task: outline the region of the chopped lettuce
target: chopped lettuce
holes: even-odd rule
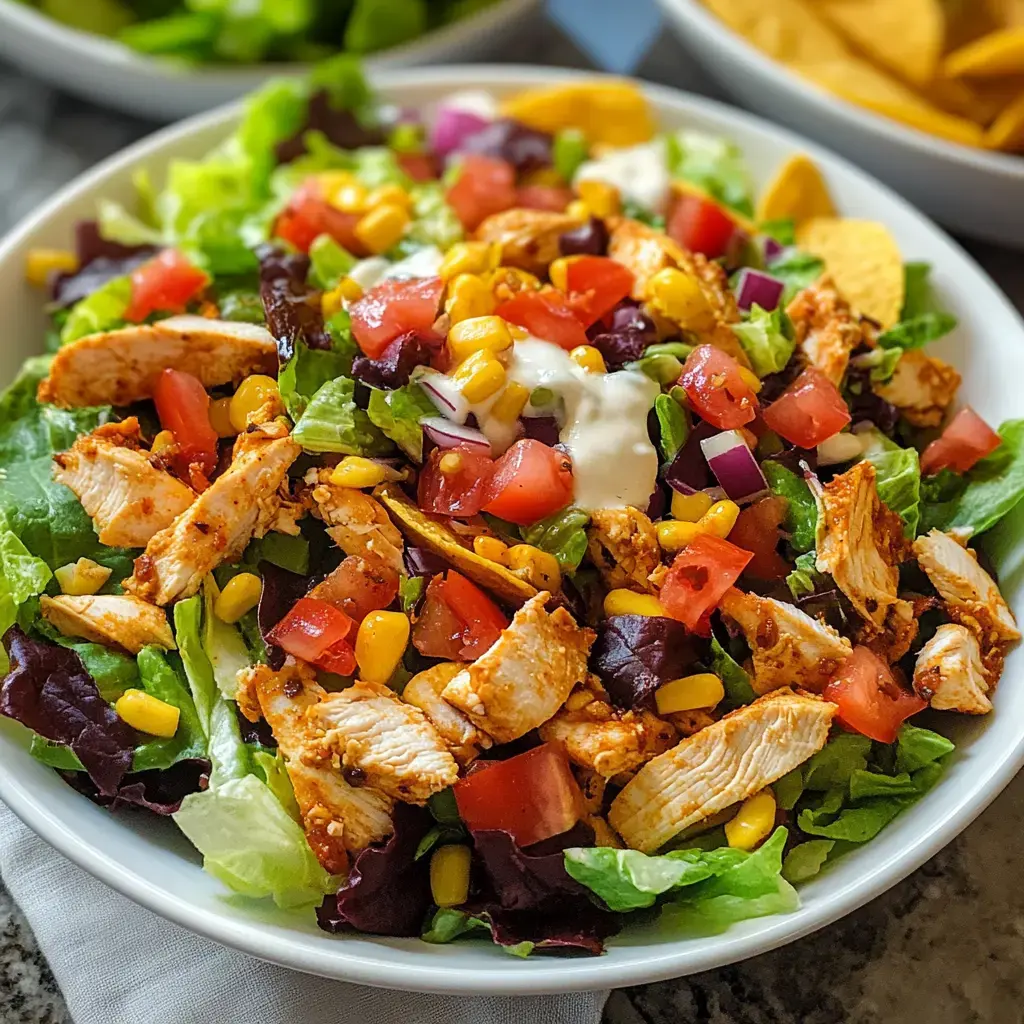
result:
[[[818,874],[824,865],[835,845],[834,840],[809,840],[793,848],[785,857],[782,869],[782,877],[790,883],[796,885]]]
[[[554,169],[564,181],[571,182],[577,169],[589,158],[589,145],[583,132],[577,128],[565,128],[555,134],[552,146],[552,157]]]
[[[738,707],[753,702],[758,697],[751,684],[749,675],[742,667],[724,648],[714,634],[711,639],[711,670],[722,680],[728,702],[731,707]]]
[[[816,568],[816,552],[812,550],[801,554],[795,559],[795,568],[786,576],[786,583],[795,601],[815,592],[825,578]]]
[[[686,441],[691,429],[685,411],[670,395],[662,394],[655,398],[654,409],[659,425],[659,448],[664,462],[671,463]]]
[[[445,188],[438,182],[415,183],[408,191],[413,201],[412,220],[399,246],[399,254],[406,255],[417,249],[434,245],[443,252],[462,239],[464,234],[463,228],[454,210],[445,200]]]
[[[778,259],[772,262],[768,269],[771,275],[782,280],[785,285],[780,305],[785,307],[797,293],[813,284],[821,275],[824,270],[824,262],[818,257],[795,249],[784,254]]]
[[[192,697],[182,678],[182,671],[175,655],[169,655],[155,647],[146,647],[139,654],[137,660],[141,688],[150,695],[179,709],[179,723],[174,736],[166,738],[155,737],[148,739],[136,748],[132,764],[132,772],[167,768],[181,759],[206,757],[206,741]]]
[[[124,316],[131,300],[131,281],[128,276],[114,278],[74,305],[66,319],[60,333],[61,344],[67,344],[87,335],[120,327],[125,324]]]
[[[783,321],[783,311],[781,306],[769,312],[754,304],[747,319],[740,323],[733,324],[732,328],[758,377],[781,371],[788,363],[795,349],[795,339],[787,335]]]
[[[367,456],[389,454],[392,450],[391,442],[373,423],[366,412],[358,407],[355,400],[355,383],[351,378],[339,377],[326,383],[317,390],[295,425],[292,436],[306,451],[317,453],[334,453]]]
[[[347,376],[351,371],[353,360],[358,351],[357,347],[351,336],[349,318],[347,312],[341,311],[328,319],[325,325],[332,342],[330,350],[310,348],[303,340],[296,340],[293,354],[279,374],[279,389],[289,415],[296,421],[302,416],[311,399],[321,387],[337,378]]]
[[[903,351],[919,348],[948,334],[956,328],[958,323],[957,318],[951,314],[932,310],[910,319],[901,321],[878,336],[878,344],[885,349],[898,349]]]
[[[782,526],[789,534],[789,541],[794,550],[800,553],[808,552],[815,547],[818,513],[817,504],[807,483],[803,478],[776,461],[767,459],[760,466],[773,493],[786,499],[788,508]]]
[[[864,449],[864,458],[874,465],[876,472],[876,486],[880,500],[903,519],[905,536],[912,539],[916,534],[920,516],[921,484],[920,462],[917,450],[911,447],[901,448],[877,429],[860,435]]]
[[[210,664],[214,680],[222,697],[234,700],[237,690],[237,673],[250,666],[250,660],[248,650],[237,627],[222,620],[213,613],[213,605],[218,592],[211,577],[207,577],[203,585],[203,647]]]
[[[934,302],[930,281],[931,265],[925,262],[905,262],[904,267],[904,275],[905,283],[904,302],[900,316],[901,320],[911,319],[924,313],[934,308]]]
[[[737,145],[721,137],[694,130],[683,129],[665,136],[668,168],[671,176],[691,182],[725,205],[747,216],[753,214],[752,191],[745,158]]]
[[[52,576],[52,572],[45,562],[32,554],[10,528],[1,510],[0,513],[0,637],[16,622],[18,607],[31,597],[42,593]],[[6,672],[8,665],[7,654],[0,645],[0,672]]]
[[[423,418],[436,415],[436,408],[418,384],[411,384],[389,391],[371,388],[367,413],[370,420],[387,437],[396,443],[409,458],[418,463],[423,459],[423,431],[419,423]]]
[[[304,535],[291,535],[278,532],[272,532],[251,541],[244,554],[244,562],[256,568],[262,560],[299,575],[308,575],[310,567],[310,543]]]
[[[323,234],[315,238],[309,248],[310,264],[310,281],[315,287],[326,290],[335,287],[340,279],[355,266],[356,259],[334,240],[330,235]]]
[[[585,528],[590,520],[589,514],[577,508],[570,506],[522,530],[522,535],[525,542],[541,549],[555,556],[563,570],[573,572],[578,568],[587,550],[587,539]]]

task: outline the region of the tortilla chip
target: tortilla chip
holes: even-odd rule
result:
[[[988,14],[997,25],[1003,27],[1008,27],[1024,25],[1024,0],[985,0],[984,6]],[[974,6],[968,3],[967,7]]]
[[[537,589],[502,566],[478,555],[473,551],[462,546],[454,534],[444,525],[428,516],[410,501],[397,484],[383,484],[375,490],[374,495],[385,507],[398,527],[411,541],[444,559],[469,579],[493,593],[502,600],[517,607],[538,593]]]
[[[987,77],[1024,73],[1024,26],[1016,26],[987,34],[949,54],[943,62],[943,72],[950,77],[970,76]]]
[[[905,278],[902,256],[894,239],[886,227],[878,222],[833,218],[815,218],[799,226],[796,236],[798,245],[823,259],[827,270],[840,292],[858,312],[878,322],[884,330],[893,326],[899,319],[905,296]]]
[[[844,57],[848,51],[840,36],[802,0],[703,0],[706,7],[730,28],[768,56],[783,62],[808,62]]]
[[[835,216],[836,211],[826,185],[816,164],[807,155],[795,154],[784,163],[759,198],[756,213],[757,220],[762,222],[783,219],[792,219],[795,224],[814,218]]]
[[[1003,110],[988,129],[985,136],[985,143],[987,147],[1011,152],[1024,150],[1024,92],[1023,92]]]
[[[921,86],[930,82],[935,76],[942,53],[945,28],[945,18],[939,0],[819,0],[816,9],[865,54],[899,76]]]

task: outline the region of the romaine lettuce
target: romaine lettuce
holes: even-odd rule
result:
[[[131,282],[128,276],[113,278],[87,297],[82,299],[73,306],[61,330],[60,337],[61,344],[67,344],[87,335],[116,328],[125,325],[124,315],[131,300]]]
[[[803,478],[776,461],[767,458],[760,466],[773,493],[786,499],[787,509],[783,527],[789,534],[789,542],[795,551],[802,553],[812,550],[815,546],[818,514],[817,504],[807,483]]]
[[[355,402],[355,383],[351,378],[338,377],[319,388],[296,423],[291,436],[307,451],[317,453],[333,453],[369,456],[387,454],[393,450],[392,444]]]
[[[563,570],[574,572],[579,566],[587,550],[587,539],[585,528],[590,520],[589,513],[571,506],[522,530],[522,535],[525,542],[541,549],[555,556]]]
[[[668,168],[672,177],[692,182],[725,205],[747,216],[753,213],[752,190],[745,158],[737,145],[721,137],[694,130],[683,129],[665,136]]]
[[[747,319],[739,323],[733,324],[732,328],[749,360],[755,374],[760,377],[781,371],[788,363],[795,349],[795,340],[786,334],[783,322],[783,312],[781,306],[769,312],[754,304]]]
[[[876,487],[880,500],[903,519],[905,536],[912,539],[916,534],[920,516],[921,482],[920,464],[917,450],[911,447],[901,448],[876,429],[860,435],[864,449],[864,458],[873,464],[876,472]]]
[[[418,463],[423,459],[423,432],[420,422],[423,418],[436,415],[436,408],[418,384],[411,384],[389,391],[371,388],[367,413],[371,422],[387,437],[396,443],[409,458]]]

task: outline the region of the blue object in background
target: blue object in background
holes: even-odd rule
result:
[[[634,71],[654,40],[660,25],[660,16],[652,0],[548,0],[547,6],[548,14],[601,69],[624,74]]]

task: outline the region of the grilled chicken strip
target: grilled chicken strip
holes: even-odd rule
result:
[[[606,586],[610,589],[622,588],[642,592],[651,592],[654,588],[649,579],[650,575],[659,567],[661,554],[656,531],[650,519],[643,513],[632,507],[598,510],[591,513],[591,525],[587,532],[589,557],[597,567]]]
[[[861,322],[853,313],[850,306],[839,294],[831,278],[825,275],[813,285],[800,291],[789,304],[786,311],[793,324],[797,343],[810,364],[822,371],[838,388],[846,371],[851,352],[865,340],[865,332]]]
[[[449,704],[441,697],[441,693],[450,681],[464,669],[464,664],[443,661],[411,677],[402,692],[402,700],[422,710],[446,744],[459,764],[466,765],[476,758],[481,750],[491,746],[491,739],[474,725],[461,711]]]
[[[579,226],[579,222],[565,213],[517,207],[488,216],[476,229],[475,238],[481,241],[496,243],[501,247],[501,265],[514,266],[535,274],[542,274],[550,263],[561,255],[559,239],[562,234]]]
[[[993,709],[987,694],[989,685],[977,638],[967,627],[957,624],[944,624],[937,629],[935,634],[919,651],[915,665],[913,683],[915,691],[935,709],[957,711],[969,714],[985,714]]]
[[[53,598],[43,595],[40,600],[42,616],[66,636],[83,638],[98,643],[119,646],[136,655],[146,646],[155,645],[171,650],[177,648],[165,611],[132,596],[124,595],[91,595],[81,596],[61,595]]]
[[[960,375],[954,367],[942,360],[918,350],[908,350],[901,356],[890,379],[871,385],[875,393],[896,407],[912,425],[920,427],[937,427],[942,423],[947,410],[954,400],[961,381]]]

